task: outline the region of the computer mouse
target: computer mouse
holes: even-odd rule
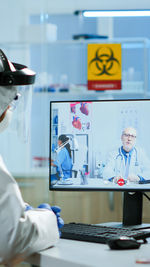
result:
[[[107,243],[111,250],[112,249],[116,250],[131,249],[138,249],[140,247],[141,243],[140,243],[136,240],[133,238],[131,238],[126,236],[122,236],[118,238],[112,238],[107,241]]]

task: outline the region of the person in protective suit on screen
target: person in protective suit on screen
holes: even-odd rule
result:
[[[50,207],[50,205],[46,203],[41,204],[35,209],[24,202],[19,188],[15,180],[7,169],[1,156],[0,157],[0,264],[3,264],[7,266],[13,266],[26,258],[33,253],[47,248],[56,244],[59,238],[59,230],[63,225],[63,221],[60,217],[60,207]],[[10,62],[7,58],[2,50],[0,50],[0,133],[6,129],[10,122],[12,113],[11,104],[13,101],[17,101],[19,88],[21,86],[26,88],[24,91],[34,83],[35,77],[35,73],[27,68],[26,66]],[[9,157],[9,150],[8,155]]]

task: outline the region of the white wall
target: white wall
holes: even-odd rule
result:
[[[114,0],[101,1],[99,0],[65,0],[45,1],[39,0],[41,1],[32,0],[34,1],[28,0],[24,2],[25,5],[29,4],[29,10],[30,8],[30,7],[35,10],[37,10],[39,6],[42,6],[42,4],[46,6],[47,6],[48,11],[54,13],[60,13],[73,12],[74,10],[81,9],[149,9],[150,7],[150,1],[148,0],[142,0],[144,1],[138,0],[128,0],[124,1]],[[37,7],[34,6],[36,1],[36,6]],[[38,6],[37,4],[38,1]]]
[[[83,9],[141,9],[150,9],[150,0],[128,0],[124,1],[116,0],[109,0],[105,1],[95,0],[54,0],[56,1],[50,0],[25,0],[27,1],[19,0],[0,0],[1,13],[0,18],[0,43],[5,42],[22,42],[22,26],[29,23],[29,14],[50,13],[72,13],[76,10]],[[107,31],[112,31],[109,23],[109,30],[107,27]]]

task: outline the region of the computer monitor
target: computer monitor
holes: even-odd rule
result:
[[[150,190],[150,125],[149,121],[150,115],[150,99],[140,99],[136,100],[106,100],[72,101],[54,101],[50,102],[50,159],[49,186],[50,190],[83,191],[124,191],[123,218],[123,225],[134,225],[141,224],[142,220],[142,205],[143,193]]]

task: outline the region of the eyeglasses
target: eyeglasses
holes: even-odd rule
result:
[[[135,139],[137,137],[134,135],[132,135],[124,133],[122,134],[127,138]]]

